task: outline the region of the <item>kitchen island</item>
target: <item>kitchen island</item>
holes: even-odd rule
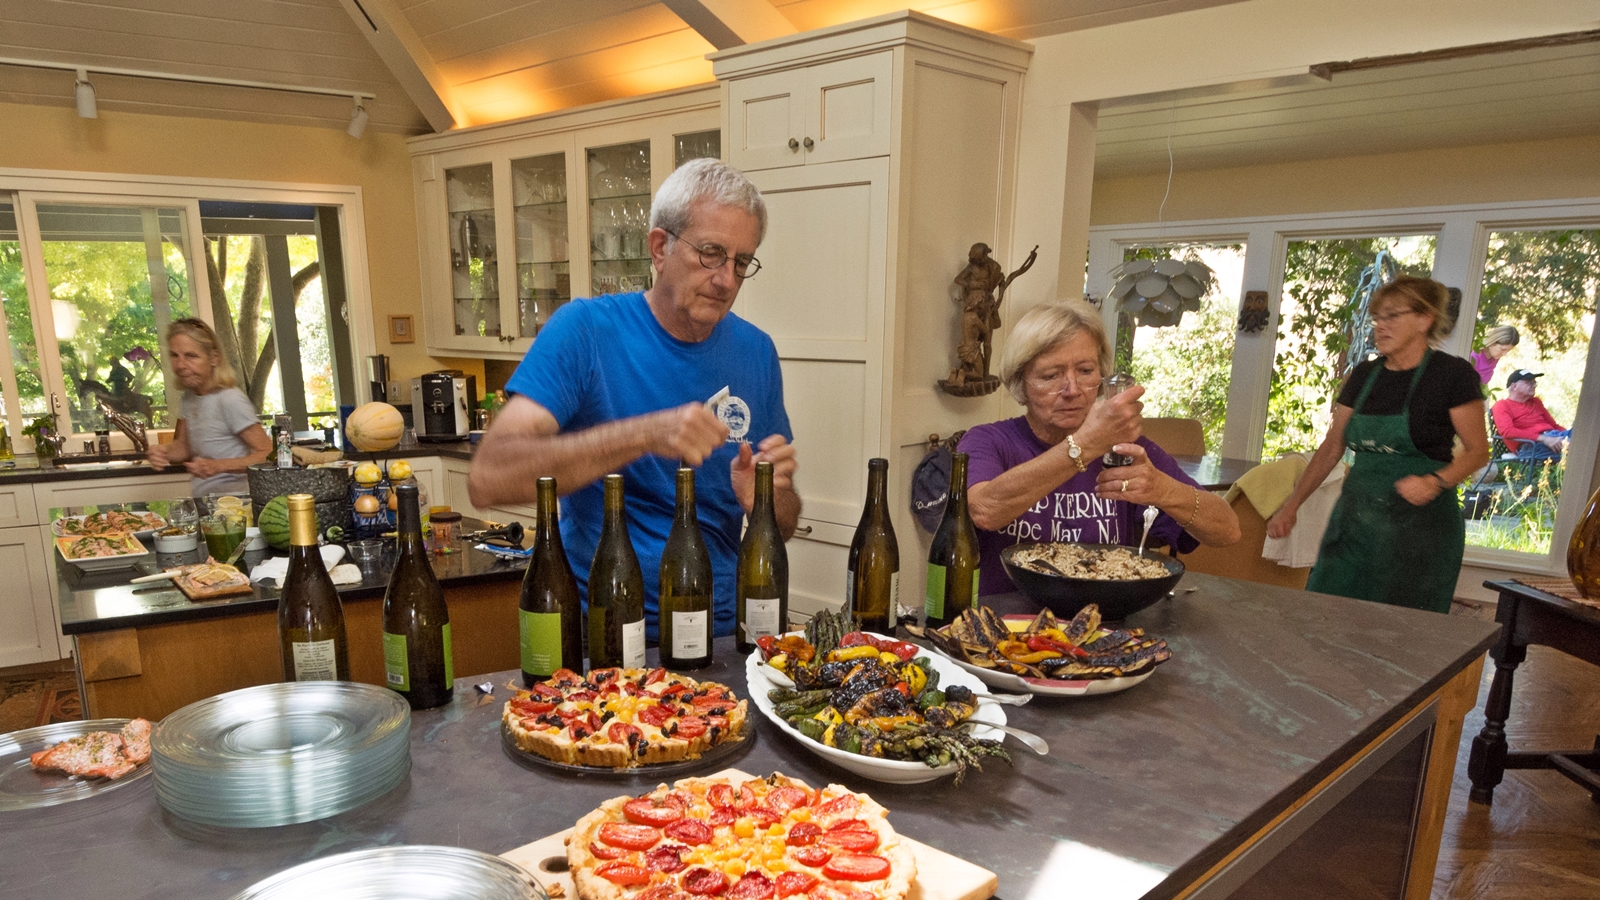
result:
[[[229,690],[282,680],[277,627],[278,589],[269,583],[256,583],[251,594],[193,602],[168,582],[134,585],[129,579],[171,565],[204,560],[203,550],[191,556],[154,555],[139,567],[89,575],[58,559],[56,567],[62,632],[75,640],[86,717],[161,717],[189,703]],[[455,671],[470,675],[519,666],[517,607],[526,560],[497,558],[458,541],[454,553],[429,555],[451,611]],[[378,564],[364,567],[360,584],[341,585],[353,680],[384,684],[381,637],[382,599],[395,558],[392,541]],[[250,552],[239,563],[246,571],[266,557],[266,553]],[[484,527],[478,519],[463,519],[464,532]]]
[[[1391,883],[1360,886],[1376,896],[1427,898],[1462,718],[1474,705],[1482,657],[1497,632],[1492,624],[1190,573],[1176,596],[1128,620],[1168,640],[1175,656],[1144,683],[1126,692],[1086,698],[1040,698],[1007,712],[1009,723],[1049,739],[1051,755],[1038,757],[1012,743],[1013,766],[994,760],[958,788],[947,780],[916,786],[887,786],[852,776],[819,759],[764,721],[749,752],[723,763],[754,774],[780,771],[818,786],[834,781],[869,793],[889,808],[898,831],[996,872],[1002,898],[1090,897],[1107,900],[1149,897],[1360,896],[1355,881],[1386,876]],[[83,897],[111,888],[131,897],[227,898],[271,873],[319,856],[387,844],[447,844],[500,854],[562,830],[606,798],[651,789],[658,779],[571,775],[521,766],[503,752],[498,721],[513,672],[458,681],[452,705],[412,715],[412,772],[403,786],[368,806],[321,822],[254,832],[195,827],[160,810],[148,778],[99,798],[53,809],[0,813],[0,897]],[[743,659],[721,638],[713,667],[694,674],[746,691]],[[493,695],[480,694],[474,683],[491,682]]]

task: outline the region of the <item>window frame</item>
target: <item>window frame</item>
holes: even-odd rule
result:
[[[1312,214],[1093,226],[1090,230],[1086,292],[1090,298],[1104,298],[1112,283],[1107,274],[1122,258],[1124,248],[1158,243],[1227,242],[1245,245],[1244,277],[1238,297],[1247,289],[1267,289],[1271,326],[1252,336],[1237,332],[1222,455],[1260,460],[1285,275],[1286,252],[1289,241],[1404,234],[1432,234],[1436,238],[1433,277],[1462,291],[1459,322],[1476,322],[1489,240],[1492,232],[1550,230],[1564,228],[1600,228],[1600,197],[1557,200],[1331,212]],[[1600,441],[1600,319],[1597,315],[1584,372],[1584,386],[1573,421],[1574,437],[1568,449],[1568,467],[1548,555],[1467,546],[1466,564],[1541,574],[1563,574],[1566,547],[1593,487]],[[1445,351],[1465,358],[1471,350],[1472,328],[1456,327],[1441,345]],[[1100,311],[1108,329],[1115,329],[1116,311],[1105,304]],[[1589,465],[1571,466],[1572,460],[1589,461]]]
[[[182,209],[194,315],[212,325],[210,286],[204,267],[204,237],[199,205],[202,200],[255,202],[338,207],[353,361],[376,353],[361,187],[273,182],[0,168],[0,193],[12,198],[23,262],[24,276],[44,389],[65,397],[65,382],[54,337],[54,324],[37,215],[38,203],[159,206]],[[8,352],[0,354],[0,382],[9,397],[17,397],[14,368]],[[7,403],[6,417],[15,441],[20,439],[24,422],[18,402]],[[355,377],[358,404],[370,400],[370,385]],[[0,319],[0,343],[5,339],[11,324]]]

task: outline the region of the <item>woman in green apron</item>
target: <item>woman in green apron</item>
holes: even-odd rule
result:
[[[1307,590],[1448,613],[1464,551],[1464,527],[1455,487],[1489,462],[1481,384],[1471,362],[1432,349],[1449,329],[1447,288],[1433,280],[1401,275],[1375,292],[1370,305],[1374,342],[1381,356],[1358,365],[1341,389],[1329,432],[1308,464],[1292,495],[1268,521],[1268,536],[1285,537],[1295,527],[1298,506],[1319,487],[1348,448],[1355,459],[1329,521]],[[1460,438],[1461,452],[1451,454],[1456,437]]]

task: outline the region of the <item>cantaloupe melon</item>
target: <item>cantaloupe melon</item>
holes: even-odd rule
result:
[[[351,413],[346,422],[346,434],[356,449],[365,452],[379,452],[391,449],[398,444],[404,428],[404,421],[400,412],[392,405],[382,402],[370,402],[359,407]]]

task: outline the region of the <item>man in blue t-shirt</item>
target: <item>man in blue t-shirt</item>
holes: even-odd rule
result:
[[[652,205],[648,243],[657,280],[648,291],[575,300],[556,311],[506,386],[511,398],[480,442],[470,473],[469,492],[475,507],[534,501],[536,478],[553,475],[562,494],[562,541],[584,596],[603,517],[602,476],[617,471],[624,476],[631,537],[644,574],[648,638],[655,639],[660,560],[675,508],[675,473],[680,464],[696,467],[697,513],[713,564],[716,635],[734,633],[736,568],[742,520],[753,504],[755,461],[773,462],[775,510],[786,540],[797,524],[801,504],[792,482],[796,461],[775,345],[764,332],[730,312],[743,281],[761,267],[753,255],[764,235],[767,209],[758,191],[740,172],[716,160],[702,159],[686,163],[665,180]]]

